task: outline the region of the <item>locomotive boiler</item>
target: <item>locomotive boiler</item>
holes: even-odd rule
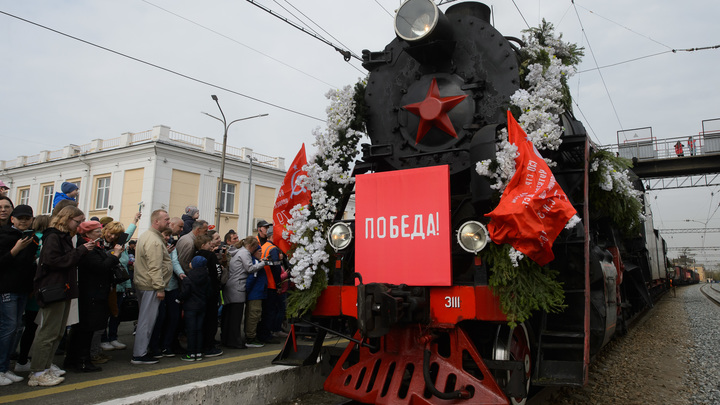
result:
[[[301,363],[315,363],[325,330],[334,330],[338,324],[351,325],[355,333],[342,353],[325,353],[335,364],[325,383],[325,390],[365,403],[419,403],[524,404],[534,386],[585,385],[592,356],[639,311],[649,306],[664,277],[664,247],[648,221],[626,234],[615,228],[602,211],[591,209],[591,157],[596,151],[582,124],[568,110],[557,117],[563,129],[560,146],[542,151],[542,157],[555,162],[551,176],[562,188],[582,221],[560,232],[551,248],[555,258],[547,265],[555,270],[565,298],[562,311],[536,310],[528,320],[510,323],[489,280],[494,265],[482,255],[492,242],[487,235],[488,216],[501,197],[488,178],[475,171],[478,162],[496,159],[512,97],[522,86],[520,52],[524,44],[518,39],[504,36],[490,24],[490,8],[478,1],[453,4],[443,12],[430,0],[409,0],[400,7],[395,18],[395,38],[380,52],[363,51],[363,65],[369,72],[363,99],[366,127],[371,143],[362,146],[362,158],[354,164],[356,215],[352,220],[337,219],[327,238],[335,250],[328,285],[313,310],[310,323],[321,330],[313,350]],[[276,362],[293,363],[288,345]]]

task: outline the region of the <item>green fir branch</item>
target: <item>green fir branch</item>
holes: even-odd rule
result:
[[[540,266],[526,256],[519,260],[516,268],[509,255],[511,246],[507,244],[499,245],[491,243],[481,253],[482,260],[489,266],[490,272],[489,284],[493,292],[499,299],[503,313],[507,316],[508,325],[512,327],[529,319],[533,311],[542,310],[551,313],[556,313],[565,310],[563,284],[557,281],[558,271],[551,269],[547,266]]]

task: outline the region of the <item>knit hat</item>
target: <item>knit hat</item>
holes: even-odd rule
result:
[[[82,234],[86,234],[86,233],[95,229],[102,228],[102,224],[100,222],[96,221],[87,221],[80,223],[77,229],[78,233]]]
[[[61,186],[61,191],[65,194],[71,193],[73,191],[79,188],[78,187],[76,184],[68,182],[63,182]]]
[[[205,257],[201,256],[195,256],[191,261],[191,268],[195,270],[201,269],[205,269],[207,266],[207,260]]]
[[[190,216],[192,217],[195,214],[199,212],[199,209],[195,206],[187,206],[185,210],[185,213]]]
[[[112,217],[105,216],[105,217],[100,218],[99,221],[103,227],[114,220]]]
[[[16,218],[23,217],[33,217],[33,212],[32,208],[28,205],[17,205],[12,212],[11,216]]]

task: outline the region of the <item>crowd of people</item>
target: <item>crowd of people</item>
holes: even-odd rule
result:
[[[166,210],[158,209],[150,214],[150,227],[135,240],[131,239],[142,216],[139,211],[127,227],[109,217],[87,219],[75,200],[79,192],[77,184],[65,182],[55,197],[52,215],[35,215],[31,205],[15,205],[7,195],[8,187],[0,181],[0,364],[0,386],[25,380],[18,373],[28,372],[28,386],[52,386],[64,382],[66,371],[99,372],[110,357],[104,352],[126,349],[127,345],[119,340],[118,329],[122,321],[135,321],[134,343],[128,356],[133,365],[157,364],[162,358],[177,357],[184,361],[199,361],[204,358],[223,355],[222,347],[241,349],[279,342],[287,335],[284,330],[286,277],[284,253],[272,243],[272,224],[262,220],[257,225],[257,235],[242,238],[232,229],[222,237],[201,217],[197,207],[187,206],[182,217],[171,217]],[[65,353],[61,367],[53,362],[56,354]]]

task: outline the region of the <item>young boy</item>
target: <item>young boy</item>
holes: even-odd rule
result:
[[[206,309],[206,302],[210,287],[207,266],[207,260],[201,256],[195,256],[190,263],[190,270],[182,282],[182,292],[180,298],[183,303],[184,316],[187,339],[187,353],[180,358],[184,361],[200,361],[203,357],[203,325]]]

